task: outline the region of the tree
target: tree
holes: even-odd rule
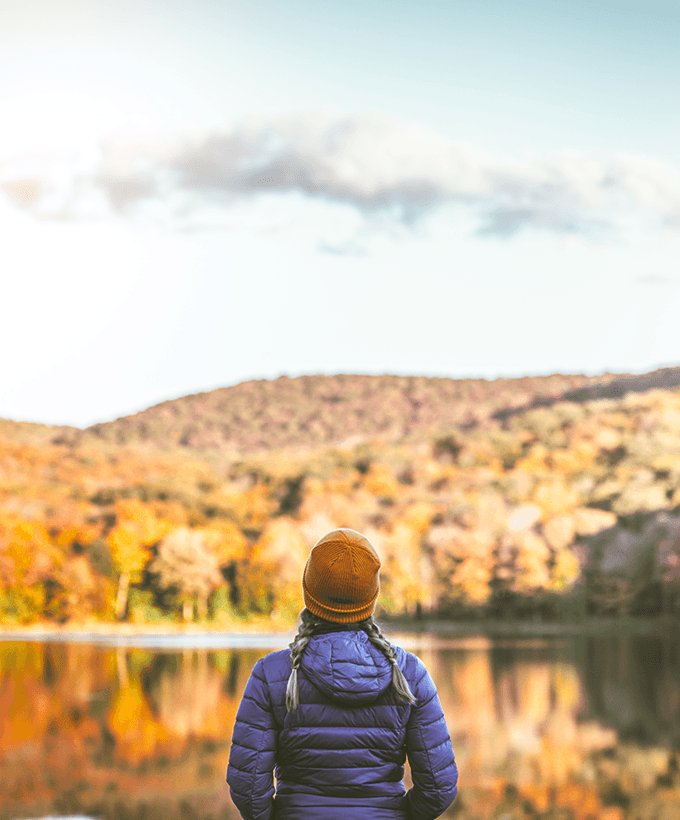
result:
[[[192,620],[195,599],[199,620],[207,617],[207,597],[222,583],[222,576],[219,570],[219,559],[209,546],[209,537],[204,530],[184,528],[173,529],[159,544],[157,557],[151,562],[149,569],[157,578],[157,582],[160,588],[166,591],[176,591],[182,603],[184,621]]]
[[[268,610],[273,618],[278,614],[295,615],[301,607],[302,599],[301,580],[304,567],[309,551],[296,522],[286,517],[280,517],[270,522],[253,548],[250,558],[249,572],[246,581],[252,604],[261,610]]]
[[[63,561],[63,555],[51,541],[48,531],[42,522],[34,520],[28,521],[11,514],[0,515],[0,615],[24,622],[34,621],[44,615],[47,602],[47,582],[55,579],[55,573]]]
[[[151,558],[149,547],[158,542],[168,531],[170,524],[156,517],[152,509],[135,499],[118,501],[116,505],[117,523],[108,535],[107,542],[114,565],[118,573],[118,584],[115,608],[116,618],[122,619],[126,613],[129,587],[130,583],[138,581]]]

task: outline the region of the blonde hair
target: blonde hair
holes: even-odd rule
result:
[[[315,615],[306,608],[301,612],[298,632],[294,640],[290,645],[290,656],[291,672],[288,680],[286,692],[286,708],[289,713],[295,711],[299,703],[299,693],[298,672],[304,651],[312,637],[327,630],[329,622]],[[397,662],[397,657],[395,648],[384,635],[372,615],[367,618],[354,624],[366,633],[370,642],[380,650],[392,667],[392,685],[399,699],[414,704],[416,700]],[[339,631],[338,624],[332,623],[333,631]]]

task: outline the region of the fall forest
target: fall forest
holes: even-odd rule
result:
[[[592,616],[680,615],[680,377],[677,369],[636,377],[553,376],[497,381],[365,376],[305,377],[254,382],[168,402],[128,418],[82,430],[0,420],[0,620],[5,626],[36,623],[75,624],[121,621],[157,625],[194,622],[232,630],[250,624],[290,626],[302,606],[300,579],[310,548],[326,531],[343,525],[366,533],[382,557],[380,614],[389,617],[468,619],[480,617],[567,621]]]

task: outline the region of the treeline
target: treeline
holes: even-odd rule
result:
[[[0,431],[0,617],[4,623],[125,619],[137,622],[196,619],[221,624],[262,617],[289,622],[301,607],[300,576],[311,545],[328,530],[344,525],[367,533],[383,559],[381,603],[388,614],[567,618],[591,615],[677,613],[680,609],[680,390],[651,390],[609,399],[555,402],[486,417],[482,423],[453,427],[414,439],[372,438],[298,451],[291,447],[239,458],[217,448],[200,458],[180,446],[164,451],[88,438],[74,440],[60,434],[54,441]]]

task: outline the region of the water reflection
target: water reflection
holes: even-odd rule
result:
[[[585,645],[582,665],[584,672],[585,688],[589,694],[591,711],[616,729],[621,739],[647,744],[661,742],[680,746],[680,642],[671,638],[654,638],[637,636],[632,638],[590,639]]]
[[[96,817],[235,818],[224,781],[231,732],[241,693],[253,665],[268,649],[147,648],[103,647],[85,643],[0,642],[0,819],[82,812]],[[668,794],[680,794],[676,749],[680,744],[680,654],[676,640],[648,636],[492,643],[481,638],[445,643],[426,640],[413,650],[422,656],[437,683],[461,769],[461,798],[456,810],[459,817],[531,816],[560,804],[569,817],[634,817],[641,797],[669,802]]]

